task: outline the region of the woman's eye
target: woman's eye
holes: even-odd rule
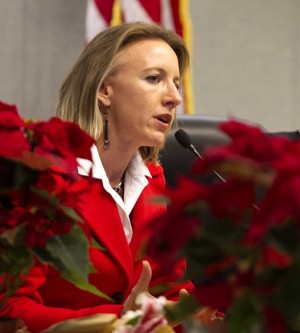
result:
[[[151,75],[147,77],[147,81],[149,81],[151,83],[158,83],[162,80],[161,79],[160,75]]]
[[[181,87],[180,83],[174,83],[175,86],[178,91],[182,90],[181,89]]]

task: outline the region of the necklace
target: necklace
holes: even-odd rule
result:
[[[112,187],[115,192],[119,194],[120,194],[120,193],[122,190],[124,184],[124,180],[120,180],[122,181],[117,185]]]

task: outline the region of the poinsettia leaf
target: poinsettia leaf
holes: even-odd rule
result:
[[[110,300],[110,297],[99,290],[88,282],[88,275],[91,270],[88,251],[88,242],[82,230],[77,226],[73,226],[73,229],[71,233],[53,236],[49,238],[45,249],[41,248],[35,249],[35,252],[42,261],[51,265],[59,271],[63,277],[81,289]]]
[[[45,248],[39,247],[37,247],[33,249],[33,251],[35,255],[42,263],[49,264],[55,267],[54,258],[52,258],[51,253]]]
[[[105,247],[104,247],[94,238],[92,238],[92,247],[97,249],[103,252],[106,252],[107,251]]]
[[[256,332],[255,328],[257,329],[257,325],[260,326],[262,310],[262,305],[260,301],[255,294],[251,293],[245,293],[244,296],[235,302],[228,312],[226,316],[226,320],[228,324],[228,332],[233,333]],[[260,330],[256,331],[259,332],[263,332]]]
[[[203,245],[208,246],[212,249],[214,249],[220,253],[226,254],[237,255],[237,256],[242,255],[241,251],[241,247],[235,246],[240,239],[244,232],[244,228],[242,227],[226,221],[227,220],[223,220],[216,223],[213,221],[211,221],[211,226],[202,229],[200,235],[200,240],[199,245]],[[223,236],[226,235],[226,237]]]
[[[5,294],[4,297],[0,303],[0,307],[5,304],[7,298],[14,294],[14,293],[18,288],[23,280],[28,274],[30,270],[33,265],[33,254],[30,249],[24,248],[23,243],[18,240],[22,238],[23,232],[22,228],[16,228],[13,239],[8,239],[4,237],[0,237],[0,274],[3,274],[0,284],[0,292],[5,290]]]
[[[221,251],[220,247],[212,246],[212,243],[207,240],[203,239],[202,239],[198,241],[191,241],[184,249],[184,255],[192,258],[202,264],[208,263],[216,260],[223,256],[225,254]]]
[[[66,234],[56,235],[49,238],[46,245],[46,250],[49,256],[49,257],[44,259],[50,260],[52,257],[53,264],[62,265],[67,268],[71,269],[84,278],[87,276],[88,270],[88,264],[89,260],[88,255],[88,241],[79,227],[73,226],[72,232]],[[38,253],[37,254],[41,253],[39,248],[34,250]]]
[[[89,262],[89,268],[88,269],[89,273],[93,273],[97,271],[96,270],[92,263]]]
[[[158,283],[153,286],[149,287],[149,293],[152,295],[158,295],[162,294],[167,291],[173,288],[172,287],[170,284],[164,283]]]
[[[0,259],[1,257],[0,264],[0,273],[6,273],[8,272],[15,276],[22,274],[20,273],[27,275],[33,263],[32,252],[28,249],[26,249],[22,246],[17,246],[10,244],[4,240],[0,240],[0,247],[2,247],[1,254]]]
[[[46,190],[42,190],[35,187],[31,187],[30,190],[34,193],[36,194],[50,203],[54,206],[59,206],[60,204],[58,198],[49,194],[50,193]]]
[[[293,324],[291,325],[292,329],[292,332],[296,332],[295,333],[300,331],[300,312],[298,315],[297,314]]]
[[[184,274],[185,279],[189,279],[189,280],[193,281],[194,284],[198,284],[197,283],[201,276],[201,279],[205,277],[205,265],[197,260],[191,257],[188,257],[187,260],[187,266],[186,270],[185,275]]]
[[[134,317],[126,322],[126,325],[132,326],[136,326],[138,323],[141,317],[141,315],[138,315]]]
[[[294,320],[300,313],[300,284],[299,280],[300,270],[300,264],[299,259],[292,268],[291,266],[288,271],[281,275],[277,282],[273,300],[274,302],[280,310],[290,322]]]
[[[174,304],[168,306],[167,304],[164,308],[168,320],[174,323],[178,322],[182,322],[184,320],[189,317],[199,309],[199,305],[195,298],[192,296],[185,295],[181,297],[179,301]]]
[[[0,157],[1,169],[1,176],[0,189],[4,189],[11,190],[19,189],[30,185],[35,182],[37,177],[38,171],[30,168],[17,161],[12,160]]]
[[[262,286],[271,285],[276,282],[278,278],[281,274],[280,270],[273,266],[267,266],[257,274],[256,279],[256,285],[258,286]]]
[[[86,291],[93,294],[103,298],[109,301],[112,301],[111,297],[110,297],[101,291],[93,285],[92,285],[84,278],[77,274],[73,271],[68,271],[68,269],[64,269],[61,274],[61,276],[82,290]]]
[[[170,200],[167,196],[163,195],[156,195],[158,196],[154,196],[150,198],[149,199],[150,202],[158,204],[167,204],[171,201]]]
[[[75,210],[70,207],[64,206],[59,202],[58,198],[54,196],[49,194],[47,190],[43,190],[33,187],[31,187],[30,190],[34,193],[38,195],[55,207],[59,207],[65,214],[67,218],[68,217],[75,221],[82,222],[82,221],[81,217],[77,214]]]
[[[69,233],[55,236],[50,238],[47,243],[47,248],[54,258],[59,258],[63,262],[64,266],[69,268],[83,278],[87,278],[88,270],[89,259],[88,254],[88,242],[84,235],[79,228],[75,226],[73,229],[72,233]]]
[[[62,210],[66,216],[67,217],[71,218],[73,220],[78,222],[82,222],[83,224],[83,222],[80,216],[79,216],[75,210],[70,207],[64,206],[63,205],[59,205],[59,206]]]
[[[297,221],[291,219],[279,225],[276,225],[271,228],[266,236],[266,243],[273,243],[283,250],[291,254],[295,254],[298,253],[300,244]]]
[[[32,169],[41,171],[46,170],[54,163],[49,159],[36,153],[31,151],[23,150],[20,157],[16,158],[15,160]]]

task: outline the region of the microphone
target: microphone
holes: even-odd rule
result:
[[[183,129],[178,129],[175,133],[175,137],[176,139],[183,148],[191,150],[196,156],[202,159],[204,159],[203,158],[193,145],[189,136]]]
[[[179,129],[174,133],[175,137],[178,142],[183,148],[188,149],[194,153],[197,157],[203,160],[203,158],[200,154],[196,149],[192,143],[190,137],[187,132],[186,133],[183,129]],[[214,170],[212,170],[213,172],[217,177],[217,178],[223,182],[227,182],[226,181],[219,173]]]

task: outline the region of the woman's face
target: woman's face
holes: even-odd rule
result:
[[[105,81],[99,93],[99,99],[108,107],[109,133],[110,145],[116,144],[116,146],[137,149],[142,146],[160,146],[164,141],[165,135],[172,123],[175,113],[176,106],[181,103],[182,99],[179,93],[180,83],[181,83],[177,56],[170,46],[162,40],[146,40],[133,43],[124,48],[119,55],[119,59],[120,65],[117,73]]]

